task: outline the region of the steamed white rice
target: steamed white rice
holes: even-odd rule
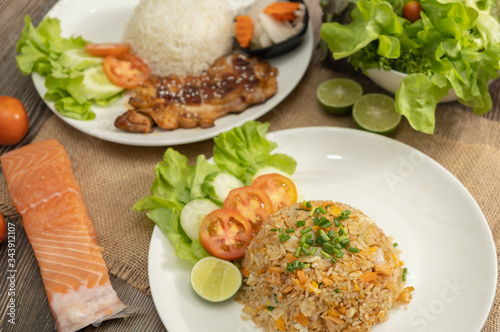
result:
[[[133,53],[147,63],[153,74],[162,76],[173,75],[196,75],[207,69],[218,58],[228,53],[233,45],[232,37],[234,12],[225,0],[141,0],[126,25],[123,37],[124,42],[130,43]]]
[[[314,331],[318,332],[355,331],[370,331],[373,325],[386,321],[389,317],[391,309],[409,303],[413,287],[405,287],[403,272],[404,265],[400,258],[400,252],[393,244],[393,240],[389,237],[368,217],[360,211],[344,204],[334,202],[312,201],[312,206],[327,206],[327,213],[311,216],[301,203],[279,211],[263,224],[258,234],[252,239],[242,262],[242,272],[245,278],[243,286],[236,299],[244,305],[243,318],[253,320],[256,325],[267,331]],[[308,248],[309,255],[303,253],[295,257],[304,230],[311,226],[313,235],[323,227],[314,224],[314,217],[325,217],[334,225],[334,218],[340,217],[342,209],[350,211],[349,218],[340,222],[350,238],[349,247],[359,248],[359,253],[351,252],[347,247],[341,250],[344,256],[333,261],[318,250],[312,255],[312,246]],[[294,259],[304,266],[292,270],[286,268]],[[333,225],[326,229],[338,234],[339,227]],[[280,234],[289,235],[289,239],[281,241]],[[305,225],[299,227],[296,221],[304,221]],[[332,244],[336,239],[332,234]]]

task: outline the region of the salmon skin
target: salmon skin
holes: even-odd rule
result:
[[[127,316],[135,310],[123,304],[112,287],[102,253],[103,248],[98,245],[96,232],[83,200],[80,187],[72,172],[70,160],[63,146],[57,140],[53,139],[41,142],[33,143],[7,153],[0,157],[2,168],[7,181],[9,194],[23,221],[24,227],[38,263],[52,314],[59,332],[76,331],[90,324],[96,325],[104,320]]]

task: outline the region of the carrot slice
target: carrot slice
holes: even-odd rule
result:
[[[236,17],[235,30],[236,39],[240,46],[244,48],[248,47],[252,38],[253,34],[253,23],[251,18],[247,15],[240,15]]]
[[[364,282],[370,282],[376,280],[377,274],[379,273],[375,272],[365,272],[365,273],[361,275],[361,279],[362,278]]]
[[[277,20],[282,21],[293,21],[295,18],[295,11],[299,8],[300,4],[296,2],[276,2],[265,8],[263,12],[270,15]]]

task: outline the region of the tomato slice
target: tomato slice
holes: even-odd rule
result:
[[[130,45],[126,43],[97,43],[93,44],[86,44],[85,49],[88,54],[96,56],[118,55],[125,54],[130,52]]]
[[[252,186],[258,188],[262,190],[267,194],[271,201],[273,206],[273,213],[284,207],[292,205],[296,203],[297,199],[297,192],[296,187],[292,180],[285,176],[275,173],[262,175],[254,179]]]
[[[200,241],[202,245],[209,254],[222,259],[231,260],[242,258],[245,254],[245,250],[249,244],[252,237],[252,223],[237,211],[226,209],[219,209],[211,212],[204,218],[200,226]]]
[[[110,81],[117,86],[129,89],[132,89],[147,79],[150,73],[150,69],[142,60],[135,56],[128,53],[116,56],[109,55],[104,58],[103,67],[104,72]]]
[[[271,201],[264,191],[258,188],[250,186],[245,186],[231,190],[224,202],[224,208],[227,209],[237,210],[245,217],[251,221],[253,228],[257,231],[264,220],[265,221],[272,214],[273,210]]]

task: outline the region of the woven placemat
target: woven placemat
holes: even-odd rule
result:
[[[75,130],[54,115],[47,122],[36,137],[35,142],[55,137],[64,145],[72,161],[74,173],[81,186],[86,204],[97,231],[100,244],[105,247],[104,256],[111,273],[145,292],[149,292],[147,265],[149,245],[154,225],[144,214],[130,210],[134,203],[149,193],[149,189],[154,179],[154,166],[161,160],[166,147],[135,147],[106,142]],[[462,182],[479,204],[488,221],[498,249],[500,242],[500,205],[497,198],[500,191],[500,174],[497,169],[500,164],[500,123],[481,118],[462,108],[455,103],[439,105],[437,113],[437,129],[434,135],[422,134],[411,129],[405,120],[392,138],[405,143],[427,154],[445,167]],[[323,126],[354,127],[349,116],[333,116],[323,111],[317,102],[315,93],[317,85],[324,80],[341,75],[331,70],[310,66],[301,83],[286,100],[259,120],[271,123],[270,131],[296,127]],[[212,157],[213,140],[173,147],[188,156],[192,164],[199,153]],[[492,310],[484,331],[499,331],[500,298],[497,293]],[[0,210],[7,215],[16,215],[7,193],[5,180],[0,178]],[[382,92],[369,81],[357,78],[367,92]]]

